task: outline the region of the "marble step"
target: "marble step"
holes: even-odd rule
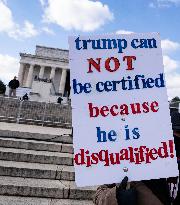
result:
[[[74,181],[75,179],[74,167],[72,166],[60,165],[46,164],[30,163],[24,162],[6,161],[0,160],[0,176],[6,176],[17,177],[30,178],[47,179],[66,180],[70,181]]]
[[[73,165],[73,155],[69,153],[50,152],[44,151],[39,151],[22,149],[8,148],[0,147],[0,160],[12,161],[23,162],[39,163],[44,164],[50,164],[65,165],[69,165],[69,166]]]
[[[0,137],[0,147],[14,148],[23,149],[32,150],[43,151],[60,152],[69,153],[73,153],[73,148],[72,144],[57,143],[53,142],[40,141],[34,140],[19,139],[11,138],[6,138]]]
[[[93,202],[90,200],[81,200],[63,199],[49,199],[45,198],[29,197],[25,197],[7,196],[0,196],[0,205],[93,205]]]
[[[30,128],[27,128],[27,133],[25,129],[19,131],[15,130],[7,130],[1,129],[0,132],[0,137],[8,138],[25,139],[44,141],[53,142],[57,142],[71,144],[73,143],[73,141],[71,133],[72,131],[69,129],[59,129],[59,133],[54,134],[54,133],[51,134],[39,133],[37,127],[36,130],[34,130],[32,129],[36,126],[33,126],[31,130],[35,132],[31,132]],[[19,125],[16,124],[17,130]],[[45,132],[47,130],[41,130]],[[9,128],[7,127],[7,129],[11,129]],[[8,124],[7,122],[6,124]],[[25,126],[24,128],[26,128]],[[41,129],[43,129],[42,127]],[[51,129],[53,129],[52,127]]]
[[[40,179],[26,178],[14,177],[10,177],[0,176],[0,195],[30,197],[34,197],[60,199],[65,199],[86,200],[92,200],[93,196],[94,195],[97,188],[98,187],[90,187],[78,188],[73,181],[60,180]]]

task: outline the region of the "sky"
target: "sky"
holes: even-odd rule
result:
[[[134,32],[136,33],[159,32],[161,36],[161,44],[163,51],[163,60],[166,76],[166,81],[169,100],[176,96],[180,96],[180,0],[101,0],[97,1],[89,0],[32,0],[28,1],[18,0],[0,0],[0,79],[7,83],[15,75],[17,75],[19,67],[19,53],[22,52],[34,54],[36,45],[46,46],[64,49],[68,49],[68,35],[86,35],[114,33],[123,34]]]

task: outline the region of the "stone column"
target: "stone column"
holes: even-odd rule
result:
[[[18,78],[20,85],[21,87],[23,83],[23,78],[24,64],[22,63],[20,63],[20,66],[18,74]]]
[[[26,87],[31,87],[32,86],[32,82],[33,78],[32,80],[33,76],[34,66],[33,64],[30,64],[29,70],[26,83]]]
[[[63,95],[64,94],[65,86],[66,81],[67,71],[66,69],[62,69],[61,80],[60,79],[59,93],[61,93]]]
[[[44,76],[45,66],[41,66],[40,69],[39,78],[42,79],[43,79]]]
[[[55,76],[56,67],[51,67],[50,79],[53,81]]]

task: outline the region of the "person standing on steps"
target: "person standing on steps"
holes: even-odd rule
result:
[[[9,87],[9,97],[12,97],[12,93],[14,98],[15,96],[16,98],[16,90],[19,86],[19,81],[18,81],[16,76],[15,75],[14,79],[11,80],[8,85]]]

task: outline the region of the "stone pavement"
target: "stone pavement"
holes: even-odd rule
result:
[[[71,129],[58,128],[48,127],[39,126],[33,125],[29,125],[13,123],[0,122],[0,130],[5,130],[16,131],[23,132],[36,133],[43,134],[56,135],[60,135],[71,134]]]

